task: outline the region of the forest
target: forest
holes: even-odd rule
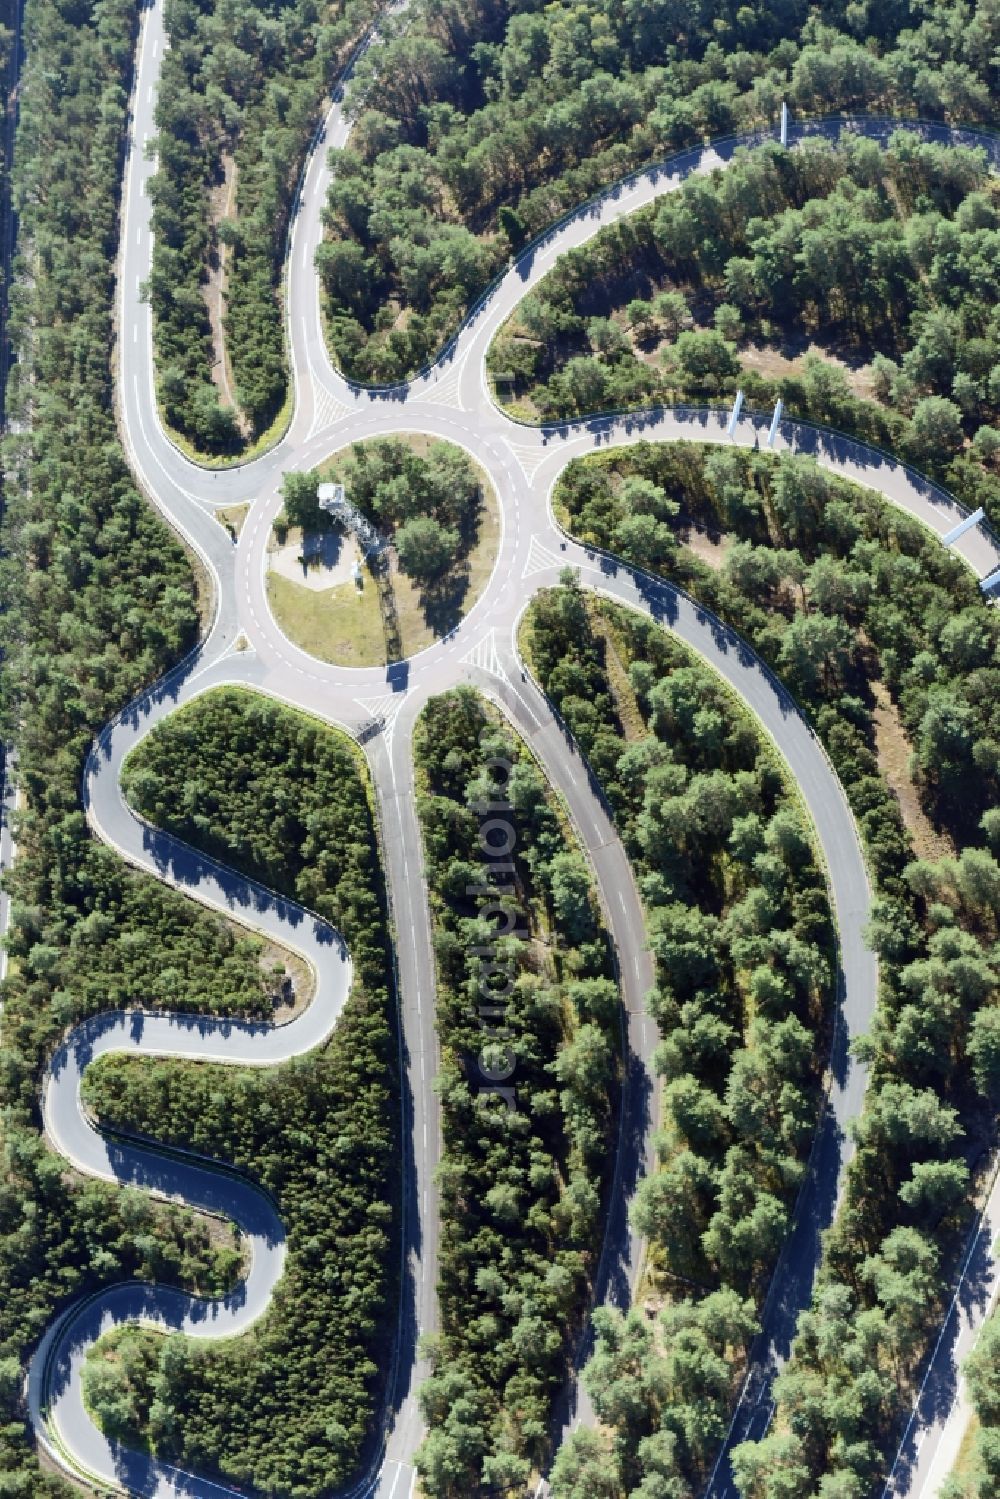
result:
[[[287,405],[289,382],[280,287],[289,218],[305,155],[319,119],[321,103],[377,9],[374,0],[342,0],[319,6],[311,0],[272,0],[171,0],[165,15],[170,45],[163,58],[156,108],[157,168],[150,184],[155,240],[148,294],[153,308],[158,393],[167,423],[200,453],[238,455],[268,432]],[[211,305],[225,269],[224,314],[214,328]],[[227,358],[233,385],[213,379],[213,365]]]
[[[111,1056],[87,1071],[84,1099],[103,1121],[232,1162],[273,1194],[288,1232],[289,1261],[270,1310],[248,1335],[216,1346],[128,1330],[89,1374],[88,1386],[96,1413],[151,1442],[157,1452],[175,1463],[271,1494],[319,1495],[352,1476],[371,1426],[392,1339],[399,1150],[397,1051],[384,904],[370,788],[361,753],[337,730],[235,687],[200,697],[156,728],[129,756],[122,777],[128,799],[145,817],[221,861],[307,905],[345,935],[356,975],[349,1002],[330,1042],[313,1054],[269,1071]]]
[[[115,433],[108,355],[121,146],[136,19],[134,7],[112,0],[91,12],[70,13],[46,0],[26,0],[14,191],[19,213],[19,259],[9,318],[17,358],[6,399],[20,427],[6,440],[0,630],[3,653],[3,738],[18,747],[21,802],[0,1063],[0,1466],[5,1491],[17,1499],[70,1492],[54,1475],[41,1473],[25,1430],[20,1374],[29,1350],[66,1299],[123,1277],[166,1280],[213,1295],[230,1284],[237,1260],[230,1234],[209,1240],[202,1221],[136,1193],[77,1178],[42,1144],[36,1082],[45,1057],[67,1025],[114,1004],[141,1003],[200,1012],[266,1016],[274,1005],[269,978],[261,969],[261,946],[158,882],[135,874],[89,836],[79,802],[82,762],[93,735],[118,708],[189,648],[198,629],[198,598],[185,554],[132,484]],[[356,1119],[366,1098],[376,1110],[365,1135],[375,1149],[392,1116],[385,1106],[385,997],[373,984],[370,1016],[359,1002],[352,1022],[355,1057],[327,1063],[321,1079],[298,1076],[258,1099],[292,1121],[346,1096]],[[341,1450],[348,1464],[373,1403],[360,1351],[342,1348],[339,1363],[348,1370],[345,1433],[289,1433],[289,1442]],[[216,1127],[210,1150],[248,1148],[234,1110]],[[179,1128],[200,1106],[172,1078]],[[247,1442],[239,1460],[258,1459],[262,1477],[289,1454],[260,1454]],[[381,917],[374,864],[368,878],[373,910],[358,912],[358,926]],[[312,1375],[336,1385],[332,1352],[312,1359]],[[372,1266],[378,1262],[387,1227],[372,1225]],[[384,1149],[375,1165],[382,1205],[387,1197]],[[365,1094],[362,1075],[377,1060],[381,1073]],[[172,1118],[160,1111],[154,1133],[169,1134]],[[289,1200],[308,1186],[302,1179],[288,1188]],[[281,1327],[267,1355],[279,1355]],[[238,1401],[231,1381],[227,1416]],[[364,1337],[360,1315],[351,1332]],[[384,983],[384,948],[377,969]]]
[[[679,582],[746,637],[800,701],[840,775],[864,841],[876,893],[869,935],[880,961],[880,1008],[860,1051],[873,1072],[844,1202],[827,1239],[813,1304],[801,1320],[793,1358],[776,1383],[775,1435],[736,1450],[733,1465],[745,1499],[811,1496],[821,1476],[832,1493],[861,1497],[882,1477],[890,1434],[926,1350],[967,1216],[970,1185],[989,1157],[1000,1078],[1000,948],[1000,819],[996,811],[1000,749],[996,711],[1000,626],[964,565],[921,526],[873,493],[829,478],[809,460],[680,443],[645,445],[571,465],[556,492],[556,506],[577,535],[616,550],[629,545],[629,520],[659,527],[655,569]],[[883,764],[886,732],[911,749],[904,782],[890,791]]]
[[[438,1279],[441,1329],[429,1348],[433,1371],[419,1391],[429,1431],[416,1460],[425,1493],[445,1499],[521,1487],[547,1450],[552,1404],[567,1376],[599,1250],[621,1056],[619,995],[590,870],[542,773],[506,721],[470,688],[459,688],[427,703],[414,733],[419,815],[426,854],[437,976],[436,1021],[443,1058],[438,1086],[442,1109],[441,1226]]]
[[[66,1026],[113,1003],[188,1004],[200,1011],[266,1013],[272,1001],[260,969],[260,947],[155,881],[136,876],[89,837],[78,797],[84,757],[93,734],[145,683],[155,678],[194,642],[199,616],[192,571],[181,548],[134,488],[116,436],[108,351],[112,345],[112,278],[126,102],[135,40],[136,10],[120,0],[75,12],[45,0],[26,0],[13,190],[19,216],[19,252],[10,298],[10,329],[16,356],[6,396],[14,426],[4,443],[5,492],[0,559],[3,739],[18,747],[21,788],[10,966],[3,987],[4,1021],[0,1065],[0,1471],[14,1499],[67,1493],[64,1483],[42,1472],[26,1435],[18,1369],[59,1306],[74,1295],[137,1273],[209,1288],[232,1273],[190,1218],[100,1182],[80,1181],[47,1149],[39,1132],[37,1082],[44,1059]]]
[[[18,12],[15,0],[4,0],[0,5],[0,108],[5,119],[9,117],[11,98],[12,71],[15,65],[15,30]],[[10,194],[11,162],[8,158],[9,152],[8,136],[5,131],[0,138],[0,233],[6,234],[8,227],[4,220],[11,211]],[[4,283],[0,288],[0,315],[6,322],[9,287],[5,276]]]
[[[825,886],[812,845],[810,825],[773,752],[746,710],[696,656],[647,619],[585,596],[568,570],[563,587],[538,594],[526,617],[523,643],[533,669],[599,778],[639,878],[656,966],[656,986],[647,1003],[662,1036],[654,1061],[663,1087],[658,1171],[639,1185],[632,1222],[651,1241],[650,1285],[639,1304],[661,1305],[661,1314],[602,1312],[597,1315],[597,1350],[583,1377],[607,1436],[577,1435],[564,1445],[553,1470],[553,1492],[561,1497],[595,1491],[596,1474],[609,1469],[619,1493],[629,1493],[653,1469],[679,1499],[700,1493],[728,1421],[762,1298],[784,1239],[816,1124],[819,1081],[827,1048],[833,989],[834,937]]]
[[[847,786],[878,884],[872,933],[883,971],[883,1010],[866,1048],[875,1082],[845,1203],[793,1361],[779,1385],[778,1436],[740,1451],[737,1472],[747,1499],[825,1495],[858,1499],[881,1473],[887,1434],[918,1367],[995,1114],[1000,1068],[996,961],[1000,902],[996,627],[967,574],[903,516],[809,468],[752,456],[646,449],[570,474],[559,501],[592,538],[677,578],[743,631],[799,696]],[[19,750],[22,792],[0,1074],[0,1470],[14,1499],[70,1492],[40,1467],[27,1438],[19,1389],[26,1355],[66,1298],[133,1274],[215,1292],[234,1275],[234,1251],[186,1213],[69,1173],[40,1136],[36,1085],[45,1056],[68,1025],[114,1002],[266,1016],[274,1005],[258,944],[123,864],[90,838],[78,799],[84,754],[97,728],[196,639],[200,602],[188,557],[132,484],[115,430],[109,359],[122,146],[138,14],[131,0],[24,0],[25,57],[14,178],[21,247],[9,300],[17,362],[10,380],[0,572],[0,733]],[[434,354],[486,282],[527,239],[595,188],[677,146],[774,117],[783,96],[800,114],[869,107],[991,124],[1000,26],[992,0],[866,4],[701,0],[683,7],[633,0],[459,5],[415,0],[407,27],[365,61],[353,98],[358,130],[339,160],[320,260],[332,348],[361,379],[393,380]],[[283,764],[266,779],[280,826],[266,839],[218,773],[211,817],[175,803],[171,771],[134,779],[132,795],[250,870],[277,856],[370,954],[372,976],[321,1059],[248,1083],[191,1068],[105,1069],[108,1110],[237,1158],[269,1183],[295,1220],[343,1211],[367,1236],[360,1309],[347,1328],[306,1325],[278,1298],[250,1368],[237,1350],[200,1357],[138,1337],[120,1362],[126,1422],[266,1488],[352,1464],[377,1383],[368,1342],[386,1303],[389,1015],[377,857],[357,767],[333,754],[337,782],[356,786],[348,803],[328,792],[315,816],[324,836],[350,839],[354,888],[342,892],[282,798]],[[286,397],[278,282],[290,194],[318,100],[365,7],[322,30],[309,7],[210,13],[180,0],[162,104],[157,244],[175,254],[152,278],[167,415],[194,445],[232,452],[269,427]],[[760,380],[761,400],[783,387],[799,408],[905,446],[972,503],[992,503],[996,441],[992,319],[995,198],[974,159],[958,152],[969,189],[924,191],[910,205],[894,325],[871,329],[873,387],[863,404],[814,364],[796,388]],[[749,1290],[717,1285],[648,1326],[605,1317],[588,1379],[617,1445],[580,1437],[560,1460],[561,1499],[630,1488],[644,1499],[690,1482],[707,1444],[689,1397],[716,1422],[735,1354],[746,1344],[777,1210],[766,1202]],[[524,1303],[477,1270],[483,1323],[453,1329],[428,1387],[425,1485],[459,1494],[470,1470],[516,1480],[544,1441],[537,1420],[566,1361]],[[557,1209],[575,1214],[581,1255],[556,1276],[535,1256],[524,1270],[547,1307],[580,1306],[598,1166],[585,1167],[613,1092],[609,981],[591,937],[553,952],[557,968],[581,951],[584,976],[559,974],[565,1008],[525,1016],[523,1077],[534,1079],[533,1025],[568,1058],[532,1120],[548,1158],[515,1158],[543,1208],[529,1230],[547,1245]],[[690,262],[691,314],[710,309],[711,328],[684,327],[685,305],[646,298],[696,356],[764,333],[766,296],[746,307]],[[810,204],[820,226],[862,203],[865,244],[894,249],[884,176],[866,182],[859,159]],[[228,342],[241,413],[226,414],[211,382],[204,274],[225,244],[229,277]],[[469,831],[464,803],[471,747],[463,737],[450,764],[428,752],[446,870]],[[527,866],[523,888],[540,935],[592,913],[578,868],[562,868],[540,893]],[[358,1191],[333,1209],[293,1135],[309,1130],[335,1158],[338,1119],[351,1141]],[[879,764],[879,726],[894,715],[914,748],[912,785],[928,829],[891,794]],[[291,1419],[277,1436],[260,1420],[264,1371],[325,1412],[321,1429]],[[985,1493],[996,1470],[990,1340],[974,1376]],[[496,1136],[454,1141],[458,1169],[494,1189]],[[698,1093],[670,1117],[695,1132],[707,1104],[710,1166],[734,1125]],[[724,566],[700,565],[677,535],[679,516],[690,512],[710,540],[728,539]],[[221,154],[235,161],[236,220],[212,233]],[[658,745],[671,730],[641,670],[630,690]],[[320,749],[298,724],[282,739],[306,784]],[[462,1109],[463,1021],[455,1015],[450,1102]],[[436,919],[446,935],[469,915],[443,884]],[[800,254],[806,201],[786,199],[780,219]],[[853,245],[836,241],[834,265],[866,291]],[[648,1223],[671,1206],[669,1181],[642,1194]],[[524,1186],[507,1180],[487,1209],[500,1223]],[[198,1390],[205,1402],[180,1433],[169,1415]],[[238,710],[201,724],[239,743]],[[515,1354],[526,1383],[486,1386]],[[758,907],[782,857],[765,845]],[[789,1111],[764,1126],[796,1135],[798,1099]],[[621,1399],[657,1386],[633,1420]],[[580,734],[601,741],[581,693]],[[524,1413],[516,1432],[504,1425],[500,1403]],[[453,1286],[467,1272],[456,1229]],[[692,1252],[726,1252],[719,1234]],[[956,274],[953,301],[936,283]]]
[[[990,125],[995,119],[1000,23],[993,0],[891,0],[881,3],[707,0],[653,5],[642,0],[558,0],[541,11],[534,0],[475,0],[474,5],[416,0],[397,23],[385,22],[386,41],[364,57],[347,96],[357,119],[348,147],[337,153],[326,215],[328,237],[316,257],[325,292],[330,350],[345,372],[359,381],[390,384],[432,360],[490,281],[528,241],[600,188],[632,170],[699,141],[774,123],[784,99],[799,116],[868,111]]]
[[[996,316],[1000,194],[984,150],[923,143],[913,131],[896,130],[886,146],[858,137],[838,147],[814,138],[787,152],[775,144],[742,153],[723,171],[691,179],[656,205],[602,231],[589,245],[568,253],[523,302],[494,343],[489,359],[512,411],[550,421],[601,410],[666,404],[730,402],[738,386],[757,408],[769,411],[779,396],[787,413],[827,424],[879,445],[941,479],[969,505],[1000,517],[1000,321]]]

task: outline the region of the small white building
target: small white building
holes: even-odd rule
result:
[[[345,501],[345,490],[343,484],[328,482],[319,483],[317,497],[321,508],[333,513],[335,509],[344,505]]]

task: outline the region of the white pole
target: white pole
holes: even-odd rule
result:
[[[736,396],[733,407],[732,412],[727,425],[727,433],[730,437],[733,436],[739,418],[743,403],[744,398],[742,390],[738,390]]]
[[[985,517],[984,509],[980,507],[941,537],[942,544],[946,547],[953,545],[958,539],[981,522]]]
[[[783,407],[782,400],[779,398],[776,402],[769,430],[767,441],[767,447],[772,448],[774,444],[781,419]]]
[[[780,126],[780,143],[782,147],[787,147],[788,141],[788,130],[789,116],[787,104],[783,102],[781,107]]]

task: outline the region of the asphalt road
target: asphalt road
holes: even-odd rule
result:
[[[272,1065],[329,1035],[349,986],[350,964],[338,938],[314,918],[137,822],[121,800],[118,774],[123,757],[155,722],[195,695],[225,681],[245,684],[342,726],[363,740],[377,792],[398,962],[404,1086],[404,1292],[382,1431],[370,1468],[350,1493],[401,1499],[414,1489],[413,1455],[423,1433],[415,1394],[424,1371],[416,1354],[417,1336],[434,1328],[438,1205],[432,1177],[441,1153],[435,1094],[434,972],[411,754],[413,723],[427,696],[469,679],[487,689],[529,742],[566,805],[593,867],[619,957],[628,1049],[628,1083],[597,1298],[627,1305],[642,1267],[643,1245],[629,1230],[626,1208],[650,1157],[657,1110],[651,1059],[657,1036],[643,1008],[652,973],[635,881],[602,801],[577,751],[517,659],[515,627],[527,599],[572,564],[585,583],[653,616],[696,648],[749,704],[786,759],[814,823],[836,908],[841,960],[839,1011],[828,1098],[793,1227],[765,1310],[764,1327],[730,1435],[735,1440],[766,1428],[771,1374],[786,1356],[797,1312],[808,1300],[823,1228],[832,1218],[849,1151],[844,1127],[860,1110],[866,1076],[847,1051],[849,1039],[868,1028],[875,1002],[876,964],[860,938],[870,903],[864,863],[844,794],[819,743],[786,694],[742,641],[682,593],[568,541],[554,523],[548,499],[559,472],[574,456],[639,438],[764,444],[767,421],[746,416],[729,436],[719,412],[675,411],[570,424],[546,430],[519,427],[496,410],[487,388],[483,357],[499,325],[561,252],[590,238],[602,225],[676,188],[687,175],[725,165],[734,147],[699,150],[604,194],[529,250],[483,300],[434,369],[405,386],[376,392],[357,389],[332,369],[324,347],[313,259],[328,176],[326,149],[347,139],[348,121],[335,103],[307,163],[287,254],[287,314],[296,406],[288,432],[278,447],[250,465],[214,472],[188,461],[163,433],[154,396],[150,308],[138,298],[151,258],[146,143],[152,135],[156,83],[164,48],[162,0],[143,13],[122,209],[116,373],[122,432],[135,474],[151,501],[202,558],[215,589],[216,616],[199,649],[164,682],[129,707],[95,746],[86,777],[86,806],[93,829],[131,861],[305,953],[319,975],[316,1000],[285,1028],[130,1014],[103,1016],[69,1035],[47,1071],[43,1095],[46,1128],[55,1146],[83,1169],[222,1208],[244,1227],[254,1245],[253,1268],[238,1294],[209,1304],[145,1286],[116,1287],[65,1313],[48,1331],[30,1367],[29,1394],[34,1430],[57,1460],[138,1494],[216,1496],[231,1490],[108,1445],[82,1409],[78,1372],[87,1348],[101,1329],[138,1317],[210,1337],[237,1334],[262,1312],[281,1269],[284,1237],[272,1205],[244,1180],[194,1160],[109,1142],[92,1128],[79,1105],[79,1078],[91,1059],[103,1051],[210,1056],[241,1064]],[[265,587],[266,546],[283,471],[308,467],[350,441],[407,429],[460,442],[483,465],[498,490],[503,519],[499,559],[484,594],[455,632],[409,661],[386,669],[353,670],[319,663],[284,638],[269,613]],[[810,452],[827,468],[872,486],[941,535],[963,515],[958,505],[901,465],[847,438],[784,422],[775,447]],[[976,530],[957,549],[980,577],[1000,564],[997,543]],[[216,507],[247,502],[252,506],[236,546],[214,516]],[[566,1426],[592,1418],[587,1401],[574,1388],[567,1395]],[[709,1486],[713,1496],[733,1492],[724,1454]],[[880,139],[889,127],[877,120],[858,127]],[[810,127],[835,136],[836,123]]]

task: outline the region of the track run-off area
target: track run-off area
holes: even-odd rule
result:
[[[332,368],[326,351],[314,259],[329,182],[328,150],[345,143],[351,125],[338,99],[329,110],[305,167],[286,254],[287,340],[295,393],[292,421],[282,441],[257,461],[229,469],[205,469],[185,457],[164,432],[156,405],[151,309],[140,293],[152,265],[149,184],[157,81],[165,44],[162,0],[144,11],[138,49],[122,198],[116,373],[122,434],[135,475],[148,497],[202,560],[215,594],[212,624],[195,652],[106,726],[87,763],[83,795],[92,831],[133,864],[303,955],[317,976],[310,1007],[285,1026],[130,1012],[104,1014],[71,1031],[51,1060],[43,1082],[43,1116],[49,1142],[78,1169],[226,1213],[249,1245],[249,1274],[235,1292],[214,1302],[139,1283],[115,1286],[68,1307],[47,1331],[29,1366],[29,1409],[37,1439],[58,1464],[94,1483],[139,1495],[216,1498],[236,1490],[111,1444],[84,1410],[80,1374],[87,1351],[99,1336],[130,1320],[211,1339],[238,1335],[265,1311],[284,1264],[284,1230],[272,1202],[246,1179],[211,1162],[103,1136],[84,1113],[79,1084],[89,1062],[111,1051],[269,1067],[318,1046],[334,1028],[352,983],[350,956],[338,935],[320,920],[138,820],[119,788],[122,762],[144,735],[180,706],[217,685],[242,684],[344,729],[363,742],[378,803],[397,959],[404,1079],[403,1285],[388,1387],[372,1464],[348,1492],[355,1499],[406,1499],[416,1486],[413,1458],[424,1433],[416,1396],[424,1371],[416,1340],[435,1330],[438,1218],[434,1173],[440,1157],[432,942],[414,785],[412,727],[429,696],[468,681],[488,694],[524,736],[565,805],[592,865],[619,962],[627,1025],[626,1086],[596,1299],[626,1306],[642,1272],[644,1246],[628,1225],[630,1195],[654,1161],[656,1027],[643,1006],[654,977],[639,895],[619,838],[574,746],[517,655],[516,627],[528,599],[572,566],[584,585],[649,615],[693,647],[742,697],[781,753],[810,815],[826,867],[839,938],[840,981],[830,1081],[806,1180],[777,1270],[731,1430],[706,1492],[718,1499],[735,1493],[726,1456],[733,1442],[764,1435],[772,1412],[770,1381],[785,1357],[819,1263],[821,1230],[832,1221],[851,1148],[847,1126],[861,1111],[867,1078],[849,1043],[869,1028],[878,993],[875,958],[862,941],[871,897],[863,854],[845,794],[820,743],[788,694],[744,641],[680,590],[573,542],[554,521],[550,495],[572,458],[643,439],[765,445],[769,419],[747,413],[730,432],[719,410],[662,410],[537,428],[518,425],[496,408],[485,373],[485,355],[499,327],[560,254],[699,173],[724,166],[744,139],[693,150],[603,193],[530,246],[482,299],[436,365],[410,382],[387,390],[358,389]],[[408,431],[464,446],[491,478],[502,508],[499,551],[491,579],[473,608],[451,634],[405,662],[365,670],[325,664],[296,648],[277,628],[266,598],[266,550],[285,472],[308,469],[352,441]],[[877,491],[942,537],[966,514],[952,498],[899,462],[842,435],[784,421],[773,449],[809,454],[831,472]],[[941,1481],[946,1415],[929,1428],[918,1407],[889,1489],[896,1496],[929,1494],[928,1472]],[[963,535],[955,549],[980,579],[1000,565],[1000,545],[981,527]],[[901,121],[853,119],[792,128],[789,145],[806,132],[835,139],[846,129],[883,141]],[[961,1307],[962,1332],[938,1345],[941,1360],[963,1357],[986,1311]],[[214,513],[236,503],[251,507],[235,544]],[[970,132],[919,125],[929,139],[999,148]],[[594,1419],[582,1388],[569,1401],[571,1424]]]

